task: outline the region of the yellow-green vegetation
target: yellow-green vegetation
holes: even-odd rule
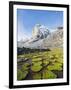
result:
[[[41,76],[43,75],[42,79],[48,79],[57,78],[57,75],[52,71],[57,71],[58,72],[63,71],[63,49],[61,48],[57,48],[53,49],[50,51],[37,52],[31,53],[20,55],[18,55],[18,59],[19,58],[27,59],[26,58],[29,60],[30,59],[31,60],[31,64],[30,68],[33,74],[32,75],[33,79],[41,79]],[[27,75],[29,67],[30,63],[29,62],[27,63],[24,62],[20,70],[19,69],[17,75],[18,73],[17,77],[18,75],[18,80],[23,80],[21,79],[25,78],[26,74]],[[27,71],[27,73],[24,74],[24,71]],[[22,65],[20,63],[22,62],[20,62],[17,64]],[[41,74],[42,71],[42,75]]]
[[[48,63],[50,62],[46,59],[47,60],[43,60],[43,64],[46,65],[50,64]]]
[[[17,70],[17,78],[18,80],[22,80],[23,74],[24,73],[20,70]]]
[[[18,55],[18,58],[31,58],[32,56],[32,54],[21,54],[23,55]]]
[[[32,64],[35,65],[41,65],[43,63],[40,61],[36,61],[36,64],[33,60]]]
[[[58,58],[60,59],[56,59],[56,62],[63,64],[63,58]]]
[[[33,72],[37,72],[41,70],[42,68],[42,66],[41,65],[37,63],[38,64],[34,64],[32,67],[31,65],[31,69]]]
[[[17,70],[17,80],[21,80],[25,78],[28,73],[27,71],[22,72],[21,70]]]
[[[21,70],[23,71],[28,70],[29,63],[25,63],[22,67]]]
[[[46,70],[43,72],[43,79],[53,79],[57,77],[57,75],[50,71]]]
[[[41,73],[36,73],[33,75],[33,79],[36,80],[41,79]]]
[[[38,61],[42,60],[42,58],[38,58],[40,57],[36,58],[33,58],[32,61]]]
[[[61,64],[59,63],[55,63],[54,65],[50,65],[46,68],[49,70],[56,70],[61,71],[62,69]]]

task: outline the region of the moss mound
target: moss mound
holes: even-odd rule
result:
[[[50,71],[45,70],[43,73],[43,79],[53,79],[57,77],[57,75]]]
[[[23,71],[19,70],[17,72],[17,80],[21,80],[25,78],[27,76],[28,72],[27,71],[21,72]]]
[[[41,74],[39,73],[37,73],[33,75],[33,79],[36,80],[41,79]]]
[[[50,65],[46,68],[49,70],[56,70],[61,71],[62,69],[62,64],[60,63],[55,63],[52,65]]]
[[[33,72],[37,72],[41,70],[42,68],[42,66],[38,64],[34,64],[31,68],[31,69]]]

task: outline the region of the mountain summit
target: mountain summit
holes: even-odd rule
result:
[[[63,27],[58,27],[54,32],[50,32],[46,26],[38,24],[36,24],[33,29],[32,32],[32,36],[29,40],[21,42],[19,40],[18,45],[18,47],[33,48],[38,49],[45,49],[57,47],[62,47],[63,45]]]
[[[36,24],[33,29],[32,32],[32,38],[42,39],[47,37],[49,35],[49,31],[47,27],[43,25],[37,24]]]

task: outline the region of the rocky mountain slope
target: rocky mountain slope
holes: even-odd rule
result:
[[[33,29],[32,32],[32,38],[28,39],[30,40],[24,41],[19,41],[18,43],[18,47],[19,47],[23,48],[21,47],[29,48],[34,49],[32,48],[37,49],[45,49],[58,47],[62,48],[63,46],[63,27],[58,27],[54,32],[50,32],[45,26],[37,24]]]
[[[58,29],[54,32],[53,32],[48,36],[50,37],[45,38],[43,42],[44,42],[44,47],[49,48],[62,47],[63,47],[63,29]]]

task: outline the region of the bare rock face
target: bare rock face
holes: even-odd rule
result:
[[[62,48],[63,46],[63,28],[57,28],[57,30],[51,33],[48,38],[44,39],[44,47],[49,48],[59,47]]]

